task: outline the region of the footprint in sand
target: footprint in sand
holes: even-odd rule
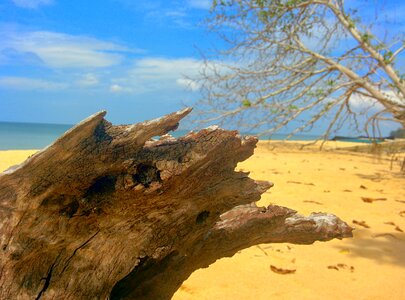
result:
[[[324,205],[320,202],[311,200],[303,200],[303,202],[308,203],[313,203],[319,205]]]
[[[270,265],[270,269],[275,273],[284,275],[288,274],[292,274],[296,272],[296,269],[285,269],[277,267],[273,265]]]
[[[351,222],[357,225],[361,226],[365,228],[370,228],[370,226],[364,221],[360,221],[354,220]]]
[[[315,184],[313,183],[308,183],[297,181],[287,181],[287,183],[297,184],[301,184],[315,186]]]
[[[388,199],[386,198],[375,198],[365,197],[361,197],[362,201],[368,203],[372,203],[376,201],[385,201]]]
[[[399,232],[404,232],[400,227],[393,222],[389,221],[391,222],[384,222],[384,224],[394,226],[396,227],[394,229]]]
[[[350,272],[354,272],[355,269],[354,266],[349,266],[345,264],[341,263],[339,263],[335,265],[330,265],[326,267],[329,269],[333,269],[338,271],[341,270],[349,270]]]
[[[372,236],[373,238],[384,237],[389,237],[394,239],[399,240],[399,238],[393,234],[391,233],[379,233],[381,234],[376,234]]]

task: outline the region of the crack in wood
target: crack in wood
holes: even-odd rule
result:
[[[60,252],[48,270],[47,275],[46,277],[41,279],[42,280],[40,281],[45,280],[44,284],[41,290],[35,299],[35,300],[39,300],[48,288],[49,287],[52,276],[53,271],[60,257],[62,252]]]
[[[63,274],[66,269],[77,252],[79,250],[88,244],[100,231],[98,231],[94,234],[82,244],[74,250],[72,254],[67,260],[65,264],[65,265],[60,273]]]

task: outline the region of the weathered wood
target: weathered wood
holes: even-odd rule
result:
[[[335,216],[328,214],[315,214],[305,217],[290,209],[273,205],[265,208],[253,204],[273,184],[250,179],[247,172],[235,172],[236,164],[252,155],[257,139],[253,137],[242,138],[235,132],[212,127],[176,139],[164,134],[178,127],[178,122],[189,113],[189,108],[161,118],[133,125],[114,126],[104,119],[105,111],[95,114],[71,129],[49,147],[37,153],[23,163],[0,174],[0,299],[169,299],[187,277],[195,270],[209,265],[219,258],[234,255],[238,250],[260,243],[286,242],[304,244],[351,236],[352,228]],[[161,136],[160,140],[150,140],[155,136]]]

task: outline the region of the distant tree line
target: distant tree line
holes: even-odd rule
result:
[[[390,136],[388,137],[393,138],[405,138],[405,129],[401,128],[398,129],[390,132]]]

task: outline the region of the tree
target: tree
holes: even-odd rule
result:
[[[288,125],[291,135],[308,130],[318,125],[321,119],[326,119],[328,125],[322,137],[326,138],[333,132],[348,124],[358,130],[377,128],[380,120],[392,120],[405,126],[405,74],[396,68],[402,66],[397,61],[402,55],[405,45],[404,33],[390,31],[382,38],[372,33],[373,25],[379,26],[376,31],[380,32],[384,22],[362,22],[359,13],[341,0],[214,0],[208,24],[210,29],[218,33],[226,43],[225,49],[215,51],[212,57],[207,57],[205,65],[198,80],[203,96],[199,103],[202,122],[237,120],[243,126],[254,131],[271,134]],[[356,100],[369,104],[361,110],[356,105]],[[367,115],[367,121],[363,122],[359,119],[359,115]]]
[[[392,138],[405,138],[405,129],[396,129],[398,130],[391,131],[389,137]]]
[[[239,250],[258,243],[285,242],[304,244],[352,236],[352,228],[333,214],[315,213],[305,217],[288,208],[278,206],[258,207],[253,203],[272,185],[268,182],[252,180],[247,173],[234,171],[236,164],[252,155],[257,139],[253,137],[241,138],[236,131],[228,131],[217,128],[208,128],[177,139],[164,134],[178,127],[178,122],[192,110],[185,109],[161,118],[132,125],[114,126],[104,119],[105,111],[95,114],[68,131],[53,144],[28,159],[23,163],[0,174],[0,299],[170,299],[186,278],[195,270],[209,265],[219,258],[233,255]],[[150,139],[161,134],[159,141]]]

